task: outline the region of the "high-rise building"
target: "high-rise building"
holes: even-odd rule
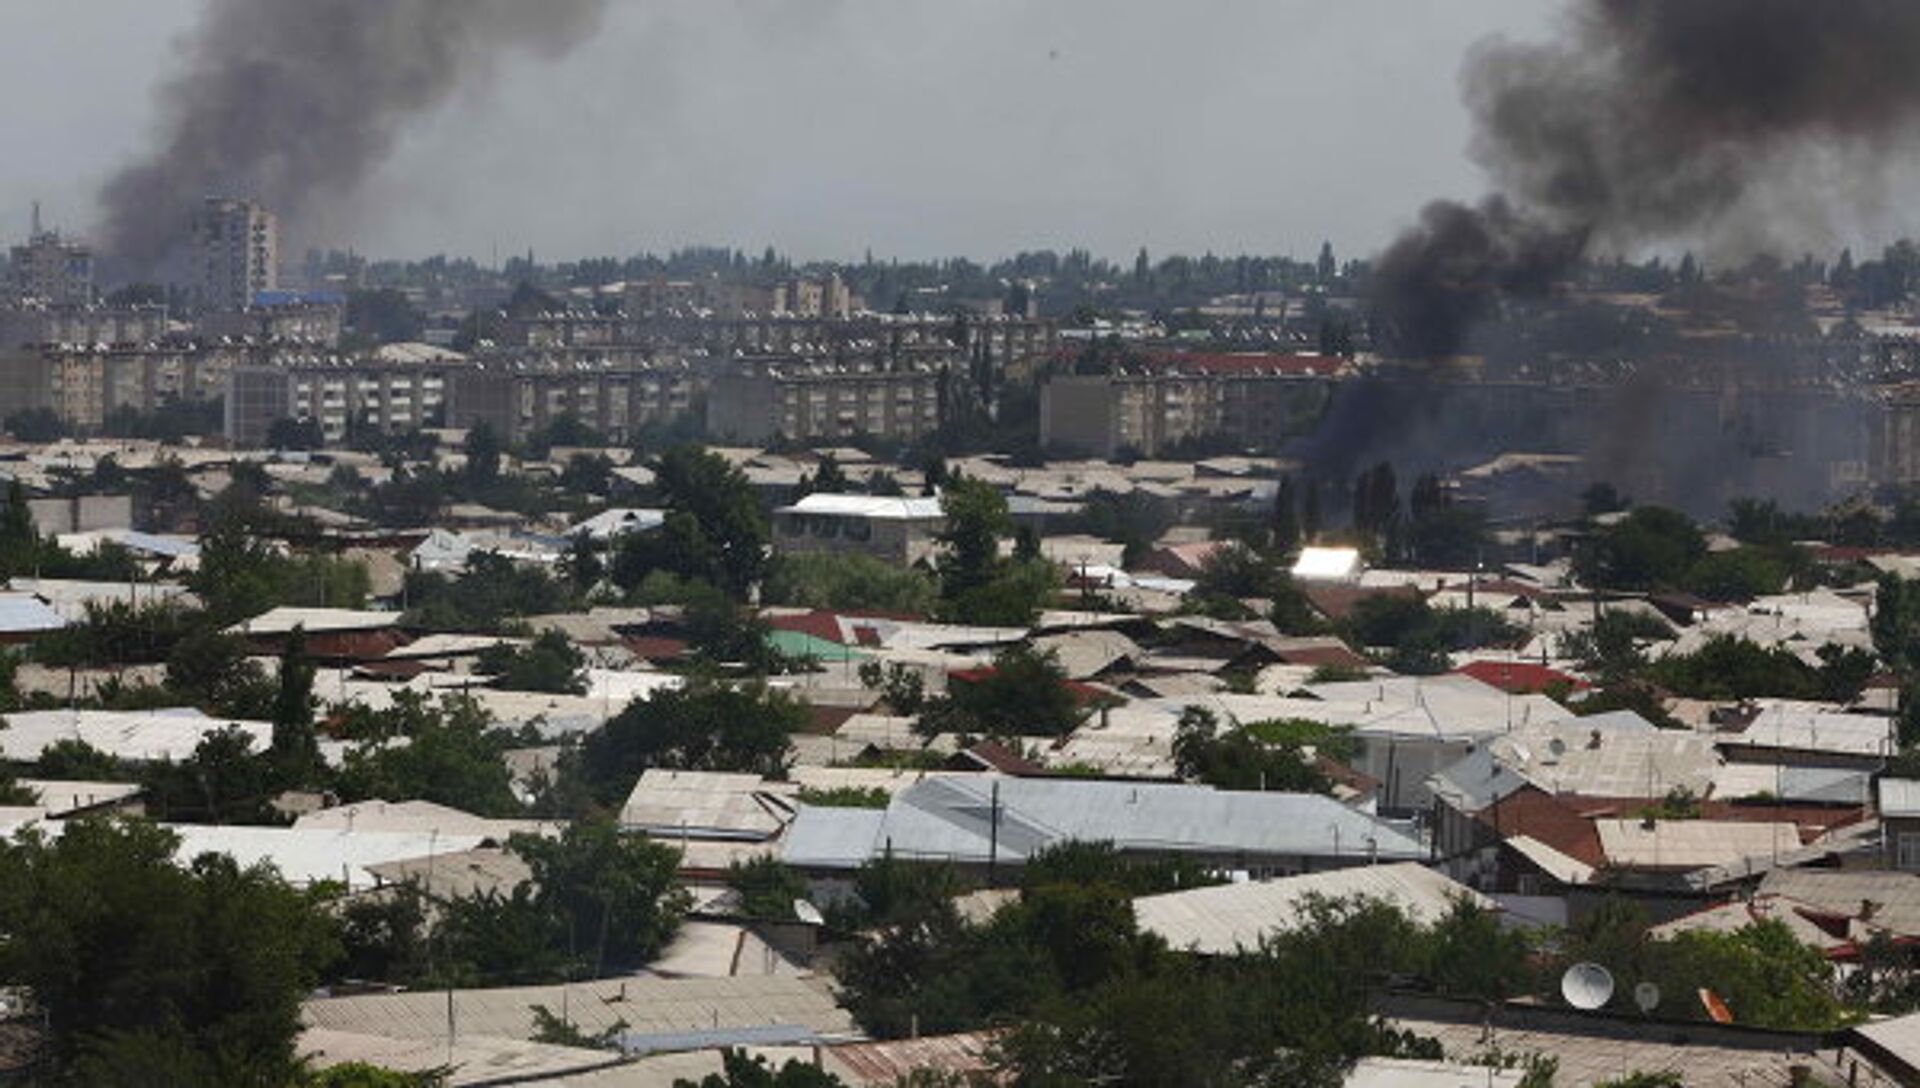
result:
[[[34,211],[32,230],[26,244],[12,247],[10,264],[12,293],[21,301],[34,300],[58,306],[83,305],[92,301],[94,289],[92,252],[88,246],[62,237],[57,231],[43,230],[37,202]]]
[[[192,223],[193,286],[197,305],[207,310],[235,310],[247,307],[258,293],[278,289],[278,234],[276,217],[253,201],[208,196]]]

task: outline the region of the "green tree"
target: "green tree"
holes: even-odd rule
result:
[[[196,706],[213,713],[241,719],[257,719],[270,716],[278,688],[253,660],[243,638],[204,628],[190,632],[175,642],[167,657],[165,686]]]
[[[510,643],[498,643],[484,649],[475,661],[476,671],[493,677],[494,686],[509,690],[581,695],[588,690],[584,674],[585,658],[564,633],[556,629],[548,629],[536,637],[528,646],[517,646]]]
[[[497,633],[517,618],[566,611],[573,603],[567,586],[538,568],[520,565],[500,555],[482,552],[469,555],[465,570],[454,579],[435,572],[409,572],[403,593],[411,606],[403,619],[408,625],[429,630]]]
[[[83,1083],[167,1083],[156,1071],[202,1075],[201,1083],[279,1085],[295,1077],[299,1004],[335,951],[329,925],[310,898],[294,891],[265,866],[242,869],[225,855],[206,855],[183,867],[173,857],[179,841],[165,829],[140,821],[70,820],[57,840],[29,831],[15,842],[0,842],[0,976],[29,987],[44,1012],[56,1063],[74,1070]],[[145,1055],[149,1078],[129,1081],[130,1055]]]
[[[490,485],[500,477],[504,448],[500,438],[489,424],[481,422],[469,429],[463,442],[463,452],[465,456],[465,478],[476,485]]]
[[[1074,693],[1053,651],[1038,651],[1020,643],[998,653],[991,666],[972,674],[950,676],[945,703],[925,712],[915,727],[931,732],[981,733],[1000,737],[1065,735],[1077,727],[1088,713]]]
[[[923,571],[859,554],[803,553],[777,556],[770,562],[762,591],[762,603],[841,611],[882,612],[911,615],[926,615],[934,608],[939,586]]]
[[[1333,783],[1315,762],[1316,755],[1336,759],[1352,754],[1355,744],[1345,731],[1303,720],[1262,722],[1222,729],[1215,714],[1203,707],[1188,706],[1179,717],[1172,749],[1180,777],[1225,789],[1331,793]]]
[[[592,820],[570,823],[558,838],[519,834],[510,837],[509,848],[528,862],[535,890],[534,903],[556,920],[556,932],[568,934],[583,957],[591,952],[590,967],[597,976],[610,968],[639,967],[655,956],[675,934],[690,903],[688,893],[676,885],[679,851],[641,836],[625,835],[609,820]]]
[[[1680,587],[1691,569],[1707,551],[1705,541],[1698,529],[1682,513],[1661,507],[1643,506],[1634,508],[1625,518],[1596,532],[1587,547],[1575,554],[1575,571],[1589,585],[1612,589],[1643,590]]]
[[[354,290],[348,294],[344,321],[361,343],[378,344],[418,340],[424,328],[425,315],[413,305],[404,292],[394,288]]]
[[[164,761],[147,765],[139,771],[148,810],[160,819],[225,824],[263,824],[275,822],[270,803],[286,785],[280,765],[270,753],[254,753],[254,736],[234,726],[207,734],[199,742],[190,758],[180,763]]]
[[[397,712],[409,718],[406,744],[390,745],[373,738],[349,751],[334,784],[343,801],[416,799],[430,801],[485,816],[505,817],[520,815],[522,807],[514,793],[503,753],[516,742],[510,733],[496,727],[487,711],[469,695],[443,694],[437,706],[427,706],[424,696],[401,692]]]
[[[1684,579],[1684,587],[1704,599],[1715,601],[1746,601],[1758,596],[1780,592],[1787,586],[1789,571],[1772,550],[1743,547],[1704,555],[1689,568]]]
[[[790,1059],[777,1069],[763,1057],[750,1055],[741,1050],[729,1049],[723,1052],[723,1072],[709,1075],[697,1081],[681,1078],[674,1081],[674,1088],[847,1088],[843,1081],[813,1065]]]
[[[77,738],[61,738],[43,748],[35,765],[38,777],[57,780],[128,781],[134,777],[128,766],[107,753]]]
[[[658,689],[631,703],[602,728],[588,735],[578,754],[578,771],[603,803],[616,804],[624,799],[641,773],[648,768],[745,772],[779,776],[789,761],[790,737],[808,724],[807,710],[790,696],[758,682],[730,684],[696,674],[680,687]]]
[[[762,577],[769,538],[760,506],[744,474],[717,455],[692,445],[669,449],[655,463],[655,487],[669,515],[656,531],[626,535],[614,564],[615,581],[632,589],[651,571],[664,570],[683,578],[705,580],[741,600]]]
[[[770,855],[761,855],[742,862],[730,863],[725,879],[728,887],[740,896],[740,911],[748,918],[786,921],[794,918],[794,902],[808,896],[808,883],[798,872]]]
[[[994,488],[981,481],[962,478],[950,483],[941,496],[941,506],[948,523],[939,538],[944,550],[940,564],[943,593],[949,600],[959,600],[991,583],[999,565],[998,542],[1012,531],[1012,523],[1004,497]]]
[[[287,638],[279,666],[278,686],[272,707],[271,759],[279,779],[290,787],[311,785],[317,782],[324,770],[314,725],[314,665],[305,650],[305,631],[297,624]]]

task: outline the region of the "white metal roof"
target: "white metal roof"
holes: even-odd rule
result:
[[[480,836],[502,843],[512,833],[557,834],[560,825],[536,820],[508,820],[483,817],[448,806],[422,800],[390,801],[374,799],[337,806],[302,815],[292,826],[297,830],[401,831],[416,833]]]
[[[1442,1061],[1372,1057],[1364,1057],[1356,1062],[1344,1082],[1344,1088],[1518,1088],[1526,1076],[1525,1068],[1499,1069],[1484,1065],[1468,1065]]]
[[[324,608],[277,607],[227,628],[229,633],[259,635],[286,634],[298,627],[309,633],[328,631],[352,631],[390,628],[398,625],[401,615],[396,612]]]
[[[1764,857],[1800,849],[1802,843],[1796,824],[1785,822],[1679,820],[1595,819],[1593,823],[1609,866],[1654,869],[1693,869],[1734,864],[1749,858]]]
[[[805,496],[796,503],[779,509],[777,513],[865,518],[875,520],[942,520],[944,515],[939,498],[933,496],[897,497],[815,492]]]
[[[1520,834],[1510,836],[1504,840],[1505,844],[1518,852],[1550,876],[1564,884],[1577,885],[1589,883],[1595,874],[1593,867],[1529,835]]]
[[[675,979],[628,977],[562,985],[452,991],[456,1037],[471,1034],[527,1039],[534,1031],[533,1005],[542,1005],[557,1014],[566,1007],[574,1024],[587,1033],[601,1032],[624,1020],[629,1031],[645,1034],[794,1024],[819,1032],[854,1033],[850,1014],[838,1007],[823,987],[786,975],[748,977]],[[308,1025],[401,1038],[444,1039],[447,1032],[449,995],[445,990],[318,999],[305,1002],[302,1015]]]
[[[116,804],[137,796],[143,792],[142,787],[135,783],[99,781],[20,779],[18,784],[35,793],[37,805],[51,817],[58,817],[74,811]]]
[[[985,863],[993,840],[1000,861],[1018,864],[1034,852],[1065,841],[1108,841],[1125,851],[1404,860],[1425,857],[1424,847],[1386,824],[1320,795],[1219,790],[1193,785],[1072,779],[1039,779],[978,775],[924,780],[895,796],[886,811],[803,807],[787,833],[782,854],[789,863],[824,868],[852,868],[891,849],[896,856]],[[992,791],[997,784],[999,807],[995,822]]]
[[[134,761],[180,760],[190,758],[198,744],[210,734],[234,727],[251,736],[254,749],[262,749],[271,741],[271,723],[209,718],[194,711],[153,711],[131,712],[87,710],[48,710],[11,713],[5,716],[6,728],[0,728],[0,757],[19,763],[37,762],[45,748],[60,740],[78,740],[115,758]]]
[[[1890,755],[1896,748],[1896,722],[1890,717],[1842,712],[1807,704],[1774,703],[1765,707],[1742,733],[1718,736],[1721,745],[1826,752],[1864,756]]]
[[[27,634],[57,630],[67,625],[67,620],[42,600],[28,593],[0,593],[0,633]]]
[[[644,531],[659,527],[664,523],[666,511],[658,508],[611,508],[574,524],[568,529],[567,534],[572,536],[584,533],[597,540],[606,540],[625,533]]]
[[[1359,896],[1388,902],[1421,924],[1432,924],[1444,916],[1458,899],[1465,898],[1484,910],[1499,909],[1493,901],[1420,864],[1411,862],[1325,871],[1286,878],[1205,887],[1137,898],[1133,905],[1140,929],[1162,936],[1172,948],[1222,955],[1257,948],[1264,935],[1292,928],[1304,920],[1302,909],[1312,897],[1343,899]]]
[[[792,785],[766,783],[756,774],[666,770],[657,768],[644,771],[621,811],[621,826],[671,838],[678,835],[764,839],[778,834],[790,817],[790,804],[774,798],[774,793],[792,793]]]
[[[1353,548],[1310,547],[1303,547],[1291,571],[1293,578],[1314,581],[1346,581],[1358,577],[1361,567],[1361,559],[1359,551]]]

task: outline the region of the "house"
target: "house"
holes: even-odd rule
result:
[[[1878,782],[1878,801],[1886,852],[1885,863],[1888,867],[1906,872],[1920,872],[1920,780],[1884,778]]]
[[[774,511],[773,543],[776,550],[788,553],[861,553],[896,562],[911,562],[926,555],[947,523],[939,497],[890,497],[815,492]]]
[[[41,599],[29,593],[0,593],[0,644],[14,644],[32,641],[39,636],[66,626],[68,621]]]
[[[844,877],[868,861],[885,856],[944,861],[991,874],[999,865],[1017,869],[1034,853],[1068,841],[1111,842],[1122,855],[1187,858],[1206,864],[1264,874],[1290,874],[1319,869],[1423,858],[1426,848],[1394,827],[1319,795],[1219,790],[1197,785],[1079,779],[1011,778],[992,774],[926,779],[895,795],[886,809],[800,809],[781,847],[785,862],[819,877]]]
[[[1432,925],[1447,915],[1461,899],[1483,910],[1498,910],[1495,902],[1414,861],[1331,870],[1273,879],[1208,886],[1136,898],[1132,905],[1141,930],[1162,936],[1171,948],[1224,956],[1258,948],[1264,936],[1308,921],[1307,909],[1314,901],[1361,897],[1388,902],[1422,925]]]
[[[0,760],[18,764],[36,763],[49,745],[68,740],[81,742],[116,759],[133,762],[185,761],[208,735],[230,729],[238,729],[249,737],[255,750],[265,750],[271,739],[271,723],[207,717],[194,710],[159,710],[132,712],[64,709],[14,712],[6,715],[6,728],[0,730]]]
[[[664,525],[666,510],[654,508],[612,508],[573,524],[565,534],[570,538],[585,536],[598,543],[605,543],[628,533],[649,531]]]
[[[226,633],[241,636],[254,654],[275,655],[282,653],[296,628],[303,633],[306,653],[320,661],[337,663],[378,660],[411,638],[400,626],[400,613],[346,609],[279,607],[226,628]]]

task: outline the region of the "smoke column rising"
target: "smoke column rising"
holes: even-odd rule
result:
[[[1620,248],[1678,238],[1779,239],[1781,224],[1762,221],[1770,200],[1848,204],[1859,200],[1920,124],[1920,5],[1906,0],[1580,0],[1570,8],[1561,37],[1541,44],[1489,39],[1470,54],[1461,80],[1475,124],[1472,152],[1503,193],[1476,208],[1444,201],[1428,207],[1420,225],[1392,244],[1377,261],[1377,303],[1392,347],[1406,355],[1436,356],[1459,350],[1471,325],[1505,292],[1537,289],[1596,243]],[[1842,165],[1813,179],[1804,169],[1810,161]],[[1858,191],[1832,191],[1835,175],[1857,180]]]
[[[158,90],[164,132],[151,154],[114,174],[101,191],[101,243],[109,254],[135,268],[152,269],[168,255],[200,198],[211,193],[255,197],[292,224],[318,207],[344,200],[380,165],[412,118],[444,102],[461,84],[485,77],[498,57],[516,49],[557,58],[598,31],[606,0],[210,0],[184,52],[185,71]]]

